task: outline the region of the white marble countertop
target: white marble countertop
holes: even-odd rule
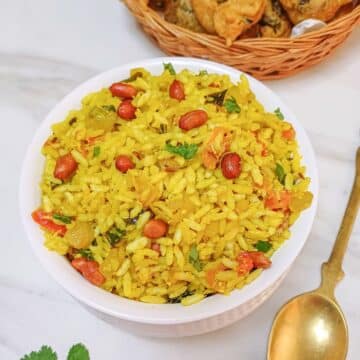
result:
[[[31,251],[19,219],[17,194],[19,174],[26,147],[45,114],[67,93],[76,85],[98,72],[126,62],[162,55],[161,51],[143,34],[123,5],[114,0],[48,0],[26,1],[1,0],[0,24],[0,121],[3,129],[0,139],[0,152],[2,159],[0,182],[1,199],[0,214],[1,230],[0,293],[0,360],[18,360],[22,355],[47,343],[54,347],[62,360],[71,345],[80,341],[86,344],[94,360],[113,359],[203,359],[209,360],[231,359],[264,360],[268,331],[276,311],[288,298],[319,285],[320,265],[328,256],[341,219],[352,182],[354,170],[353,161],[355,150],[359,143],[360,118],[357,110],[360,94],[360,27],[331,58],[324,63],[289,79],[268,83],[293,109],[307,130],[315,148],[320,176],[320,202],[315,224],[304,250],[280,288],[269,300],[254,313],[232,326],[207,335],[178,339],[154,339],[137,337],[98,319],[86,310],[53,281],[40,265]],[[350,333],[349,360],[360,359],[360,309],[359,275],[360,271],[360,220],[356,224],[344,265],[346,276],[337,290],[337,297],[347,317]]]

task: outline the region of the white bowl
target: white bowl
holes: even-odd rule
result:
[[[208,332],[228,325],[245,316],[266,300],[279,284],[303,247],[311,228],[315,215],[318,198],[318,176],[313,149],[305,131],[292,112],[272,91],[254,78],[247,76],[252,90],[268,111],[273,111],[279,106],[287,120],[291,122],[296,131],[301,153],[309,175],[312,179],[310,189],[314,196],[312,206],[303,213],[292,228],[291,238],[273,255],[273,266],[252,283],[240,290],[235,290],[228,296],[216,295],[205,299],[200,303],[187,307],[177,304],[154,305],[129,300],[107,292],[90,284],[75,270],[71,267],[65,258],[47,250],[44,246],[42,232],[32,220],[30,214],[40,204],[40,194],[39,185],[44,163],[40,150],[42,145],[49,135],[51,124],[64,119],[70,109],[79,107],[82,98],[87,94],[108,86],[114,82],[127,77],[131,68],[144,67],[154,74],[162,73],[164,63],[171,62],[177,71],[184,68],[197,72],[202,69],[221,74],[227,74],[236,82],[241,73],[229,67],[212,62],[190,58],[170,57],[141,61],[121,66],[101,74],[83,83],[63,99],[47,116],[36,133],[27,151],[23,165],[20,183],[20,212],[31,245],[39,260],[56,281],[78,300],[92,308],[106,314],[112,319],[135,332],[155,336],[187,336]]]

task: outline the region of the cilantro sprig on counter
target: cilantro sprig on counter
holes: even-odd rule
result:
[[[167,143],[165,147],[165,150],[171,153],[181,156],[185,159],[188,160],[192,159],[196,154],[198,150],[198,145],[194,144],[186,144],[188,143],[181,144],[174,146],[168,143]]]
[[[58,357],[55,351],[51,347],[44,345],[41,349],[37,351],[33,351],[28,354],[23,356],[20,360],[58,360]],[[72,346],[69,351],[66,360],[90,360],[90,356],[88,350],[83,344],[79,343]]]

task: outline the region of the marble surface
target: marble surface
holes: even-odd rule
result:
[[[356,30],[349,40],[326,62],[289,79],[268,83],[293,109],[308,131],[316,152],[320,176],[320,202],[314,227],[303,251],[280,288],[269,300],[254,313],[231,327],[203,336],[170,340],[137,337],[98,319],[73,299],[49,277],[32,253],[19,219],[17,194],[19,174],[26,147],[40,122],[53,105],[75,86],[96,73],[126,62],[162,55],[161,51],[142,33],[123,5],[114,0],[38,0],[34,2],[23,0],[0,0],[0,121],[3,129],[0,139],[0,152],[2,159],[0,182],[1,205],[0,210],[1,235],[0,288],[0,360],[18,360],[22,355],[45,344],[53,346],[63,360],[70,345],[80,341],[86,343],[94,360],[126,358],[137,359],[228,359],[260,360],[265,358],[266,340],[275,311],[290,297],[319,285],[319,264],[327,258],[340,223],[351,185],[354,172],[353,160],[356,147],[360,144],[360,118],[356,110],[360,96],[360,28]],[[348,320],[350,335],[349,360],[360,359],[360,344],[358,340],[360,329],[359,291],[360,257],[360,220],[356,223],[344,264],[346,276],[337,289],[337,296]]]

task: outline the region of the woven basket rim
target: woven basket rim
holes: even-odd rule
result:
[[[307,33],[295,38],[260,38],[238,39],[229,46],[220,36],[203,33],[198,33],[166,21],[162,15],[149,7],[146,0],[122,0],[140,24],[145,32],[149,35],[166,54],[178,56],[190,56],[208,59],[228,65],[239,69],[263,80],[278,79],[286,77],[319,63],[329,56],[333,51],[343,43],[355,27],[360,24],[360,3],[352,11],[334,20],[321,29]]]
[[[225,39],[223,44],[229,49],[235,45],[250,44],[253,46],[257,44],[284,44],[288,45],[291,42],[295,43],[321,36],[326,35],[338,26],[342,24],[342,22],[352,19],[353,17],[360,16],[360,4],[359,2],[352,11],[328,23],[323,27],[317,30],[306,33],[297,37],[291,38],[258,38],[238,39],[234,41],[230,47],[225,45]],[[214,41],[218,41],[220,37],[219,36],[205,33],[198,33],[167,21],[156,11],[149,7],[144,1],[137,1],[139,6],[143,8],[144,12],[148,14],[158,22],[164,25],[168,31],[179,33],[184,33],[188,35],[195,36],[198,38],[202,37],[202,38]],[[123,0],[125,3],[134,1],[132,0]],[[174,28],[174,32],[170,30]]]

